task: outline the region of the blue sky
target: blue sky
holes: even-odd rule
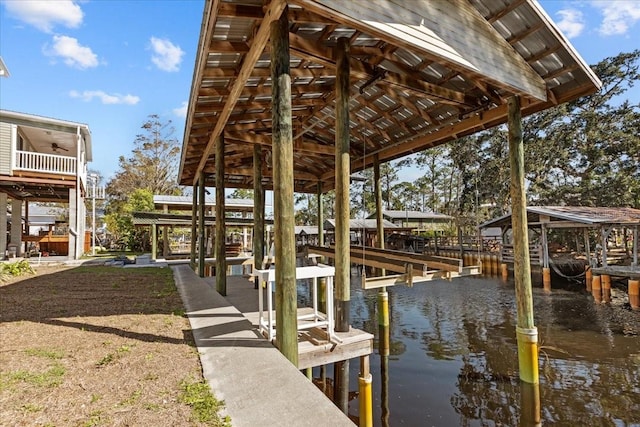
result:
[[[135,138],[149,114],[158,114],[163,121],[171,120],[176,130],[175,136],[182,142],[185,118],[204,4],[203,0],[159,0],[155,1],[103,0],[82,1],[60,0],[0,0],[0,53],[10,72],[10,78],[0,78],[0,108],[88,124],[92,132],[94,158],[90,168],[100,171],[108,180],[118,168],[118,157],[130,155]],[[607,57],[640,48],[640,0],[573,1],[541,0],[542,6],[558,25],[588,64],[593,64]],[[640,103],[640,87],[630,93],[633,102]]]

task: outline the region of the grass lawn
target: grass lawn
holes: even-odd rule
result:
[[[180,297],[174,284],[172,272],[169,268],[140,268],[130,269],[97,266],[93,267],[39,267],[35,275],[5,278],[0,283],[0,425],[5,426],[197,426],[219,426],[230,425],[217,414],[223,405],[210,394],[208,386],[203,380],[200,362]]]

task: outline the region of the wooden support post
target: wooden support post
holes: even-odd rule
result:
[[[336,176],[335,200],[336,206],[335,211],[336,215],[335,236],[335,260],[336,274],[335,278],[336,292],[336,331],[345,332],[349,331],[350,312],[349,308],[350,300],[350,201],[349,196],[350,174],[350,158],[349,154],[350,144],[349,107],[349,41],[345,37],[338,39],[336,50],[336,133],[335,151]]]
[[[378,326],[389,326],[389,309],[388,292],[386,291],[386,287],[383,287],[381,291],[378,294]]]
[[[543,288],[546,293],[551,292],[551,277],[550,268],[546,267],[542,267],[543,281]]]
[[[602,243],[602,266],[607,268],[608,264],[608,259],[607,261],[608,253],[608,237],[611,230],[611,228],[607,229],[604,225],[601,229]]]
[[[278,20],[270,23],[271,45],[272,107],[273,132],[272,137],[274,198],[275,253],[276,277],[276,338],[278,347],[284,356],[297,366],[298,362],[296,274],[296,256],[294,220],[293,163],[293,149],[289,39],[288,8],[285,8]]]
[[[512,208],[512,225],[514,245],[514,269],[515,289],[517,305],[517,333],[520,379],[526,383],[539,384],[538,357],[538,332],[534,324],[528,232],[524,178],[524,150],[520,104],[519,96],[513,96],[508,99],[509,146],[511,183],[510,189]]]
[[[377,247],[381,249],[385,249],[385,241],[383,217],[382,190],[381,184],[380,167],[379,156],[376,152],[374,155],[374,161],[373,165],[374,171],[374,187],[376,211],[376,215]],[[383,268],[378,271],[378,276],[384,276],[387,274]]]
[[[359,393],[359,427],[373,427],[372,397],[372,376],[370,372],[370,366],[369,355],[365,355],[360,357]]]
[[[390,344],[390,330],[389,326],[380,326],[379,329],[379,348],[378,348],[381,360],[380,361],[380,371],[381,391],[380,400],[382,424],[384,426],[389,426],[389,414],[390,416],[389,407],[389,372],[388,365],[389,367]]]
[[[318,246],[324,246],[324,206],[322,188],[322,183],[318,181],[317,188],[317,210],[318,232]],[[319,311],[326,313],[326,278],[319,278],[319,289],[318,293],[319,299]],[[324,257],[321,257],[320,261],[323,263],[325,262]]]
[[[602,295],[603,303],[610,303],[611,301],[611,280],[609,275],[602,275],[601,278],[602,291]]]
[[[197,224],[198,224],[197,219],[198,195],[198,185],[194,183],[192,191],[192,220],[191,227],[190,262],[191,268],[194,269],[195,268],[196,260]]]
[[[169,230],[169,226],[168,225],[164,225],[162,230],[163,236],[163,258],[165,258],[166,259],[169,254],[170,247],[168,234]]]
[[[589,231],[586,227],[584,230],[584,243],[587,265],[590,266],[592,265],[591,254],[590,248]]]
[[[198,180],[198,197],[199,201],[198,210],[199,214],[198,232],[198,274],[200,277],[204,277],[205,244],[205,181],[204,172],[200,172]]]
[[[264,269],[263,265],[265,253],[265,192],[262,180],[262,168],[263,158],[261,145],[255,144],[253,148],[253,181],[254,198],[253,217],[254,221],[253,236],[253,247],[254,269]],[[256,275],[255,280],[255,289],[259,288],[258,278]]]
[[[335,286],[336,298],[335,305],[336,311],[335,328],[336,332],[348,332],[350,325],[350,201],[349,196],[350,174],[350,158],[349,93],[350,86],[349,73],[349,40],[343,37],[338,39],[336,49],[336,110],[335,173],[336,183],[335,192],[336,214],[335,237]],[[336,405],[347,415],[348,412],[349,372],[349,360],[335,363],[336,381],[334,395]]]
[[[541,225],[541,238],[542,242],[543,258],[543,266],[542,270],[543,280],[543,288],[545,292],[551,292],[551,278],[549,262],[549,254],[548,243],[547,228],[544,222]]]
[[[508,279],[508,266],[506,263],[502,263],[501,266],[501,276],[503,281],[507,281]]]
[[[600,304],[602,301],[601,279],[601,276],[597,275],[594,275],[592,279],[592,296],[593,296],[596,303]]]
[[[592,288],[592,285],[593,273],[591,269],[590,265],[586,265],[585,268],[585,280],[586,288],[587,292],[591,292]]]
[[[157,257],[157,225],[158,224],[155,223],[151,224],[151,241],[152,245],[151,252],[151,259],[156,261]]]
[[[636,310],[640,309],[640,280],[631,280],[631,278],[628,282],[628,293],[630,305],[633,310]]]
[[[215,233],[216,259],[216,291],[226,297],[226,260],[225,215],[225,195],[224,172],[225,168],[224,161],[224,133],[222,133],[216,142],[215,151],[215,167],[216,199],[215,216],[216,220]]]
[[[638,253],[639,235],[639,231],[638,226],[635,226],[633,230],[633,254],[632,265],[634,266],[638,266]]]

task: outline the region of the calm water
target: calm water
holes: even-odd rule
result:
[[[530,390],[522,389],[518,378],[517,347],[515,336],[516,312],[513,284],[503,284],[497,279],[468,278],[418,284],[411,288],[401,286],[389,288],[390,324],[390,349],[388,358],[379,354],[379,333],[376,317],[377,290],[364,291],[352,286],[351,325],[375,334],[374,353],[370,358],[374,392],[374,421],[376,426],[507,426],[532,425],[527,416]],[[546,296],[541,289],[534,289],[535,322],[539,332],[540,346],[540,396],[542,424],[565,426],[640,426],[640,313],[619,307],[595,305],[590,295],[577,292],[557,290]],[[352,360],[350,390],[356,390],[359,361]],[[358,403],[356,399],[350,402],[350,414],[358,415]]]

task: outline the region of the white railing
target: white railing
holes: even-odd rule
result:
[[[68,175],[76,175],[76,159],[72,157],[48,154],[34,152],[20,151],[16,150],[16,159],[15,170],[21,170],[39,172],[44,172]]]

